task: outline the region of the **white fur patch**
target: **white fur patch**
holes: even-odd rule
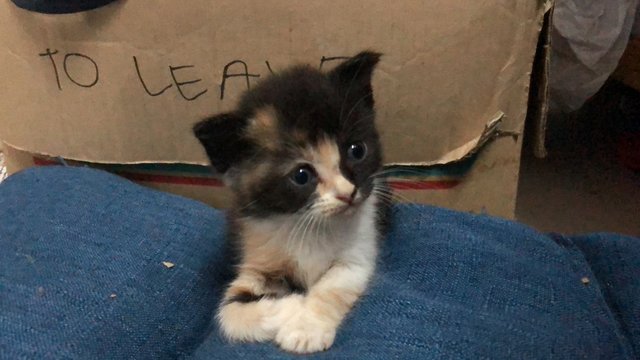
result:
[[[377,218],[377,196],[373,194],[358,206],[352,214],[339,214],[327,216],[318,210],[300,215],[288,215],[266,220],[250,221],[244,222],[245,226],[250,226],[255,233],[269,234],[268,240],[272,245],[276,244],[282,247],[283,251],[296,261],[299,274],[307,287],[311,286],[336,262],[365,264],[370,263],[372,267],[376,260],[378,231],[376,222]]]

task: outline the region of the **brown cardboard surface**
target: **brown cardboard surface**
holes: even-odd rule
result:
[[[13,147],[1,144],[5,146],[2,147],[5,155],[5,164],[8,174],[11,175],[15,173],[28,167],[34,166],[33,156],[30,153],[13,148]]]
[[[240,93],[266,75],[296,62],[307,62],[327,70],[340,58],[370,47],[385,54],[374,78],[379,125],[388,164],[434,166],[458,162],[476,151],[486,127],[498,119],[500,132],[520,134],[524,126],[532,64],[544,14],[552,1],[498,0],[479,2],[448,0],[388,2],[363,0],[318,2],[279,0],[257,2],[246,0],[193,1],[187,2],[155,1],[152,12],[145,1],[123,1],[86,13],[53,16],[26,12],[6,1],[0,3],[0,60],[9,86],[0,87],[0,139],[10,145],[7,157],[15,170],[33,163],[33,156],[41,154],[97,163],[166,163],[207,164],[204,153],[191,133],[191,126],[203,117],[231,108]],[[521,143],[508,137],[491,138],[462,182],[447,190],[433,191],[403,189],[398,193],[413,201],[426,202],[466,210],[481,210],[507,217],[513,217]],[[173,184],[149,184],[224,207],[228,201],[223,189],[200,189]]]
[[[523,118],[518,116],[525,104],[531,66],[545,3],[526,0],[497,0],[489,2],[450,0],[388,2],[360,0],[339,2],[221,0],[217,1],[194,0],[187,3],[165,1],[155,2],[152,13],[145,1],[123,1],[86,13],[53,16],[31,13],[15,7],[11,2],[0,2],[0,38],[4,44],[0,58],[11,85],[0,89],[0,137],[17,148],[75,159],[117,163],[148,162],[206,163],[206,157],[189,131],[193,123],[208,115],[232,107],[240,92],[246,88],[247,78],[227,77],[222,94],[224,68],[229,75],[249,71],[249,84],[296,61],[320,65],[321,59],[351,55],[366,47],[386,53],[374,81],[379,113],[379,121],[389,163],[418,163],[436,160],[476,137],[496,112],[506,113],[505,127],[513,131],[522,127]],[[190,84],[176,84],[199,80]]]

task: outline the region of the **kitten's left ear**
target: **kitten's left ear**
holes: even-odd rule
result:
[[[331,71],[328,75],[334,84],[350,98],[356,101],[364,101],[369,107],[373,107],[373,99],[371,82],[373,71],[379,61],[382,54],[371,51],[364,51],[343,62]]]
[[[236,165],[249,155],[253,145],[244,137],[244,133],[247,123],[246,119],[233,113],[224,113],[204,120],[196,124],[193,128],[194,134],[204,147],[212,165],[219,173],[224,173],[230,168]]]

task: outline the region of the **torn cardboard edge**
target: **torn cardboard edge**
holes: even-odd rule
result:
[[[167,186],[175,186],[225,188],[223,181],[211,171],[210,166],[174,163],[170,164],[99,164],[66,160],[60,157],[53,158],[21,151],[7,146],[6,148],[12,163],[8,166],[10,174],[26,168],[36,166],[50,166],[89,167],[109,172],[134,182],[143,183],[162,187]],[[461,160],[446,164],[438,164],[427,167],[407,166],[386,166],[382,177],[386,178],[387,183],[395,190],[445,190],[453,188],[460,184],[467,175],[475,162],[478,152]]]
[[[459,161],[476,153],[489,141],[502,134],[513,135],[511,132],[500,130],[499,127],[505,115],[501,110],[487,123],[479,136],[459,147],[447,153],[443,156],[436,160],[428,162],[394,162],[385,164],[385,167],[397,166],[426,167],[437,165],[443,165],[454,162]],[[15,145],[5,140],[0,140],[4,146],[26,153],[30,153],[44,157],[54,159],[62,159],[69,161],[102,165],[134,165],[157,164],[164,164],[168,165],[175,164],[182,164],[200,166],[209,166],[209,164],[194,162],[154,161],[115,162],[107,161],[97,161],[83,158],[67,157],[63,157],[57,154],[41,152],[35,152]]]
[[[459,147],[447,153],[437,160],[429,162],[408,163],[400,162],[389,163],[384,166],[411,166],[428,167],[438,165],[445,165],[450,163],[457,162],[474,155],[479,151],[490,141],[502,134],[514,135],[509,131],[504,131],[499,129],[499,126],[506,115],[500,111],[487,123],[479,136]]]
[[[554,9],[550,1],[545,8],[545,13],[532,68],[534,72],[531,77],[531,81],[526,124],[529,128],[534,157],[543,158],[547,157],[546,140],[546,136],[550,94],[549,93],[550,60],[551,52],[551,24],[553,20],[553,13]]]
[[[452,188],[460,184],[472,167],[477,156],[485,146],[495,139],[504,136],[518,136],[518,133],[500,130],[500,125],[505,115],[501,111],[488,122],[480,135],[467,143],[433,162],[418,164],[400,164],[394,163],[385,165],[385,177],[394,190],[443,190]],[[68,166],[87,166],[107,171],[136,182],[178,185],[183,185],[217,187],[224,187],[223,183],[217,175],[211,171],[210,166],[201,164],[144,162],[136,163],[104,163],[63,158],[46,154],[38,154],[17,148],[8,143],[4,142],[11,161],[18,163],[14,166],[8,165],[10,173],[31,166],[61,165]]]
[[[0,183],[8,176],[7,169],[5,165],[5,156],[2,150],[2,147],[0,147]]]

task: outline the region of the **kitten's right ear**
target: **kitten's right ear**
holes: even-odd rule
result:
[[[373,98],[371,81],[373,72],[380,59],[382,54],[371,51],[363,51],[340,64],[329,73],[329,77],[338,88],[346,89],[346,94],[350,97],[352,101],[356,103],[364,100],[364,104],[371,108],[373,107]]]
[[[224,113],[204,120],[196,124],[193,129],[195,136],[202,144],[209,158],[212,165],[218,173],[224,173],[231,167],[235,165],[248,155],[252,148],[251,144],[244,136],[244,131],[247,125],[247,119],[232,113]]]

